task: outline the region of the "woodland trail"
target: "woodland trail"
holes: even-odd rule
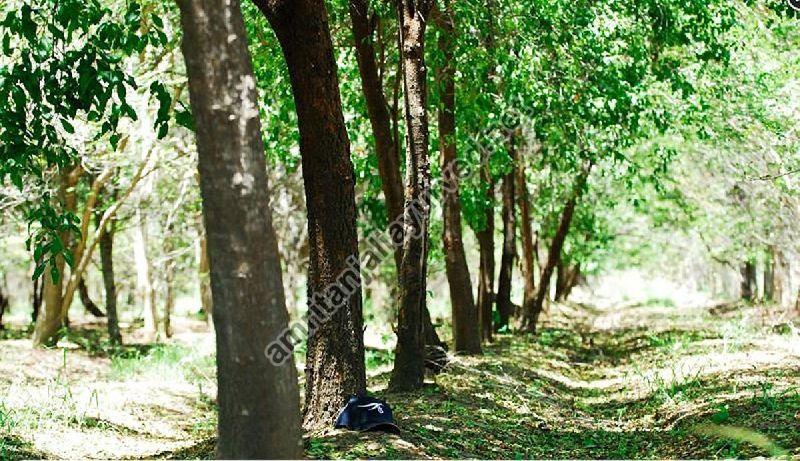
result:
[[[536,339],[502,334],[482,357],[458,357],[420,393],[396,394],[385,392],[391,361],[389,353],[370,351],[370,391],[390,401],[402,430],[401,435],[324,431],[305,438],[308,457],[389,458],[468,457],[491,458],[704,458],[785,455],[800,456],[800,335],[763,308],[732,306],[675,307],[657,300],[635,305],[592,306],[577,304],[553,305]],[[2,459],[42,456],[53,458],[204,458],[213,456],[214,411],[213,364],[207,337],[187,330],[178,340],[182,345],[154,349],[129,359],[111,358],[81,347],[77,336],[69,349],[31,351],[26,340],[7,339],[0,342],[0,393],[2,397]]]

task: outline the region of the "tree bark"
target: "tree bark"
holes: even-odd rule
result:
[[[287,329],[289,319],[285,304],[277,242],[270,213],[265,154],[261,133],[255,79],[247,47],[246,31],[238,0],[178,0],[184,36],[182,48],[189,80],[190,100],[195,119],[204,221],[207,230],[217,347],[218,402],[219,406],[217,456],[224,459],[279,458],[299,458],[303,455],[300,429],[299,394],[295,365],[291,352],[281,363],[274,363],[266,356],[266,347]]]
[[[516,244],[515,193],[515,175],[514,170],[518,168],[515,141],[515,137],[510,135],[508,151],[512,169],[503,177],[502,190],[503,201],[502,206],[503,238],[503,243],[496,301],[499,317],[495,330],[508,329],[509,321],[514,309],[510,298],[514,261],[516,257]]]
[[[38,316],[42,303],[43,297],[43,284],[41,278],[38,278],[33,281],[32,308],[31,323],[36,324]]]
[[[111,344],[122,344],[121,332],[120,332],[117,308],[117,298],[115,278],[113,263],[113,245],[114,233],[112,224],[107,225],[107,228],[101,230],[99,241],[101,268],[105,293],[105,303],[107,318],[107,328]]]
[[[550,281],[554,270],[560,259],[561,252],[570,227],[576,205],[578,200],[582,194],[592,168],[594,164],[590,162],[587,167],[583,169],[567,202],[562,213],[556,233],[553,238],[548,253],[547,260],[541,274],[538,287],[531,312],[527,313],[527,322],[525,326],[526,331],[530,333],[535,334],[539,316],[542,312],[544,301],[550,289]]]
[[[79,297],[87,312],[96,317],[104,317],[106,316],[98,306],[94,303],[89,294],[87,285],[86,285],[84,277],[82,277],[78,285]]]
[[[448,1],[437,18],[441,31],[438,43],[438,47],[444,58],[443,66],[438,72],[437,80],[440,87],[440,102],[438,114],[439,143],[441,152],[443,201],[443,238],[446,272],[448,280],[451,300],[454,346],[454,351],[470,354],[481,354],[481,343],[478,312],[473,296],[470,273],[467,265],[462,236],[460,189],[456,147],[455,86],[454,36],[455,32],[453,12]]]
[[[33,343],[35,347],[54,345],[58,340],[57,336],[63,325],[69,306],[64,303],[62,290],[64,278],[65,260],[60,256],[56,258],[55,267],[59,274],[58,280],[54,280],[49,271],[45,271],[43,285],[42,302],[34,330]],[[75,187],[83,171],[79,166],[65,171],[60,175],[59,196],[66,212],[75,212],[76,206]],[[70,248],[71,235],[67,232],[62,232],[60,238],[65,248]]]
[[[527,184],[524,160],[521,158],[516,169],[517,181],[517,197],[520,214],[520,230],[522,242],[522,273],[524,281],[524,293],[522,309],[523,319],[524,323],[526,314],[533,311],[533,306],[536,294],[536,288],[534,276],[536,269],[535,259],[537,243],[534,242],[534,235],[531,223],[530,196]]]
[[[9,302],[8,298],[4,294],[2,290],[2,286],[0,286],[0,330],[3,330],[5,328],[3,324],[3,317],[7,308],[8,308]]]
[[[378,68],[374,43],[374,32],[381,19],[369,11],[368,3],[364,0],[350,0],[349,5],[349,12],[352,24],[356,55],[369,119],[375,141],[375,148],[382,188],[386,202],[388,220],[393,241],[403,243],[403,226],[390,226],[394,222],[403,220],[404,195],[401,177],[398,136],[393,128],[389,105],[383,89],[383,83]],[[430,340],[427,344],[441,347],[445,344],[440,339],[432,322],[426,321],[425,334]],[[395,245],[393,255],[399,280],[401,268],[403,249],[402,245]],[[431,319],[430,315],[425,304],[425,319]]]
[[[374,43],[374,30],[380,18],[370,13],[367,0],[349,0],[349,13],[351,20],[357,60],[367,111],[373,134],[381,184],[386,202],[389,223],[402,216],[404,198],[400,167],[399,147],[392,133],[392,124],[387,100],[383,90],[383,83],[379,74]],[[402,246],[395,246],[394,256],[398,271],[402,261]]]
[[[750,302],[755,301],[756,294],[757,290],[756,269],[755,263],[751,260],[746,260],[740,267],[741,278],[740,291],[741,299]]]
[[[410,390],[419,388],[423,385],[425,360],[424,315],[428,245],[428,228],[430,208],[430,176],[428,152],[427,77],[424,52],[426,26],[432,3],[428,0],[398,0],[397,4],[400,21],[405,107],[406,139],[406,193],[405,197],[403,258],[400,274],[400,301],[397,330],[397,345],[390,387],[396,390]]]
[[[305,428],[326,427],[333,423],[338,411],[350,394],[360,394],[366,391],[360,270],[356,223],[354,170],[350,158],[350,148],[343,118],[336,66],[326,10],[323,0],[253,0],[271,23],[281,45],[290,76],[298,119],[302,165],[305,186],[310,246],[310,258],[308,282],[310,319],[306,366],[306,389],[304,424]],[[347,287],[341,287],[341,278],[348,278]],[[331,313],[327,321],[313,320],[327,317],[327,312]]]
[[[484,227],[475,233],[478,241],[480,262],[479,267],[477,302],[480,318],[481,338],[488,342],[492,342],[493,328],[492,309],[494,302],[495,253],[494,234],[495,229],[494,208],[494,181],[490,168],[490,150],[483,148],[480,152],[480,159],[481,163],[480,176],[481,184],[486,187],[483,214],[484,212]],[[484,45],[490,60],[493,60],[495,49],[493,0],[487,0],[486,4],[488,21]],[[495,74],[493,62],[488,65],[487,80],[492,87]]]
[[[147,236],[147,222],[146,213],[139,205],[136,212],[137,223],[134,228],[134,239],[133,244],[134,258],[137,276],[137,294],[143,308],[144,324],[145,331],[154,339],[157,337],[159,320],[151,272],[151,266],[148,255],[147,246],[148,241]]]

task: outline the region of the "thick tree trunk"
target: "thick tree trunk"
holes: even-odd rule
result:
[[[567,282],[568,272],[569,268],[560,257],[556,267],[556,281],[555,292],[553,298],[554,301],[562,301],[563,293]]]
[[[122,344],[121,332],[120,332],[117,308],[117,298],[115,278],[113,263],[113,242],[114,236],[113,223],[101,230],[99,241],[101,268],[105,293],[105,303],[107,318],[107,328],[110,340],[112,344]]]
[[[531,222],[530,197],[526,177],[524,160],[521,158],[516,169],[517,181],[516,187],[518,204],[520,212],[520,228],[522,243],[522,273],[524,281],[524,293],[522,309],[523,323],[527,321],[527,313],[532,311],[536,293],[535,277],[536,267],[535,260],[537,249],[537,243],[534,242],[534,235]]]
[[[326,427],[333,423],[339,409],[350,395],[363,393],[366,389],[359,252],[356,227],[355,188],[354,169],[349,157],[350,148],[342,112],[337,73],[325,4],[322,0],[255,0],[256,4],[266,16],[275,31],[286,60],[296,106],[300,135],[300,147],[307,205],[310,248],[309,287],[309,334],[306,365],[306,389],[304,424],[305,428]],[[331,287],[338,287],[338,295]]]
[[[398,0],[397,4],[400,21],[405,105],[407,177],[404,216],[404,233],[403,256],[400,274],[400,301],[397,330],[397,346],[390,387],[397,390],[408,390],[420,388],[423,384],[425,359],[424,315],[428,245],[428,228],[430,208],[430,176],[428,152],[427,77],[424,55],[425,31],[431,6],[430,0]]]
[[[562,213],[556,233],[553,238],[548,253],[547,260],[541,274],[538,287],[532,308],[532,311],[527,314],[527,323],[524,328],[530,333],[535,333],[538,320],[543,308],[545,298],[549,292],[550,286],[550,281],[554,270],[560,259],[561,252],[571,224],[577,202],[583,192],[587,180],[594,163],[589,163],[587,167],[582,171],[566,204]]]
[[[741,280],[740,289],[740,296],[742,300],[750,302],[755,301],[757,293],[756,267],[754,261],[748,260],[740,265]]]
[[[94,303],[89,294],[87,285],[86,285],[84,276],[83,278],[82,276],[78,286],[79,297],[87,312],[96,317],[104,317],[106,316],[98,306]]]
[[[511,163],[511,170],[503,177],[502,190],[503,201],[502,205],[503,243],[496,301],[499,321],[496,326],[495,330],[507,329],[509,325],[509,320],[514,308],[510,300],[514,261],[516,257],[515,191],[515,176],[514,169],[518,168],[515,142],[515,138],[512,134],[509,138],[508,151]]]
[[[288,328],[288,315],[285,304],[277,242],[269,210],[269,195],[255,81],[247,45],[245,27],[238,0],[179,0],[184,37],[182,49],[186,62],[191,104],[195,119],[204,220],[207,231],[217,346],[217,373],[219,406],[217,456],[224,459],[279,458],[299,458],[303,455],[300,429],[299,394],[295,365],[291,352],[280,362],[269,360],[266,348]]]
[[[58,280],[54,280],[48,269],[42,276],[44,279],[41,306],[37,318],[33,336],[33,343],[35,347],[55,344],[58,340],[57,336],[63,325],[70,305],[65,305],[62,292],[64,277],[65,262],[63,257],[56,257],[55,269],[59,272]],[[60,179],[59,196],[67,212],[75,212],[76,204],[75,187],[83,171],[79,166],[61,174]],[[71,235],[65,232],[59,236],[65,248],[70,248]]]
[[[438,117],[439,140],[442,166],[443,222],[443,237],[446,271],[449,285],[452,311],[454,351],[470,354],[477,354],[481,352],[481,343],[478,312],[473,296],[471,280],[462,239],[461,210],[459,176],[456,147],[455,86],[454,35],[455,31],[453,16],[449,2],[438,16],[441,30],[438,45],[440,53],[444,56],[443,68],[439,69],[437,81],[440,86],[440,103]]]

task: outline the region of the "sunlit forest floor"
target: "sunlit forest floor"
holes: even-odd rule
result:
[[[398,435],[329,430],[306,437],[308,457],[391,458],[467,457],[496,458],[719,458],[787,455],[800,458],[800,335],[783,314],[764,307],[719,304],[673,305],[671,300],[652,299],[642,302],[608,305],[571,303],[552,306],[536,339],[500,334],[482,357],[458,357],[419,394],[394,394],[385,392],[392,360],[390,352],[368,350],[370,391],[388,400],[403,431]],[[87,324],[55,350],[33,351],[20,331],[6,332],[0,347],[0,458],[48,457],[57,458],[205,458],[213,456],[214,412],[213,342],[202,323],[183,320],[172,344],[156,346],[134,346],[109,354],[90,345],[98,327]]]

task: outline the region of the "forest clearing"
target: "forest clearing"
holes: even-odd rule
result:
[[[800,458],[800,76],[800,0],[0,0],[0,459],[421,459],[659,459]]]

